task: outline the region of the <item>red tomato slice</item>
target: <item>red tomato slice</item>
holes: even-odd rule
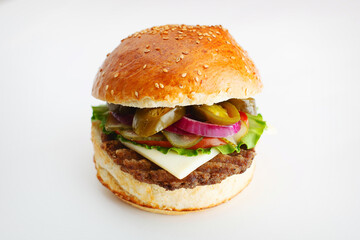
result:
[[[240,113],[239,111],[240,115],[241,121],[245,122],[247,125],[248,127],[249,125],[248,118],[246,114],[246,113],[240,111]]]

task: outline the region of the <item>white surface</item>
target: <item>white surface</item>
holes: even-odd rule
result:
[[[0,104],[1,109],[0,128],[0,239],[174,239],[197,238],[218,239],[359,239],[360,205],[360,159],[359,154],[360,82],[360,6],[359,1],[273,1],[191,1],[177,2],[143,1],[55,1],[8,1],[0,1]],[[94,76],[105,57],[124,37],[140,29],[166,23],[209,24],[223,24],[249,53],[259,69],[265,86],[263,93],[256,97],[261,114],[278,130],[278,135],[264,135],[258,147],[257,166],[254,180],[244,192],[228,203],[204,212],[181,216],[163,216],[140,211],[122,203],[97,181],[92,160],[93,151],[90,141],[90,104],[99,103],[90,96]]]

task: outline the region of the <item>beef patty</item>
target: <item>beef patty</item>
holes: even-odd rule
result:
[[[130,174],[139,181],[151,184],[156,184],[168,190],[173,190],[181,188],[193,188],[197,186],[214,184],[219,183],[226,178],[235,174],[240,174],[246,171],[246,169],[250,167],[255,156],[255,152],[252,148],[251,150],[243,149],[239,153],[235,152],[227,155],[223,154],[219,154],[198,168],[183,179],[179,179],[172,175],[168,172],[145,158],[139,154],[123,145],[120,141],[109,135],[102,134],[102,141],[101,148],[105,150],[121,168],[121,170]]]

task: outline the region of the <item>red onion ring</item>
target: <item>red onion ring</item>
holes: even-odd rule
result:
[[[174,133],[181,135],[194,135],[194,134],[187,132],[179,128],[174,126],[174,124],[171,125],[165,129],[163,130]]]
[[[111,112],[111,113],[114,117],[117,120],[121,123],[126,125],[130,125],[131,127],[133,120],[134,116],[133,114],[121,115],[115,112]]]
[[[173,124],[174,126],[183,130],[189,133],[191,133],[197,135],[209,137],[226,137],[232,135],[236,133],[240,130],[241,126],[241,122],[240,121],[232,125],[219,125],[207,123],[202,122],[194,120],[184,116],[183,118],[182,118],[177,122]]]

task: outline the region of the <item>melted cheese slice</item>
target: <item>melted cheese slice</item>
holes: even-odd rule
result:
[[[219,154],[219,151],[215,149],[211,149],[211,154],[200,154],[197,156],[192,156],[192,157],[180,155],[170,151],[166,154],[164,154],[159,151],[155,149],[147,149],[143,147],[127,142],[121,142],[129,148],[135,151],[146,158],[167,171],[179,179],[182,179],[188,175],[193,171],[203,164],[210,160],[218,154]]]

